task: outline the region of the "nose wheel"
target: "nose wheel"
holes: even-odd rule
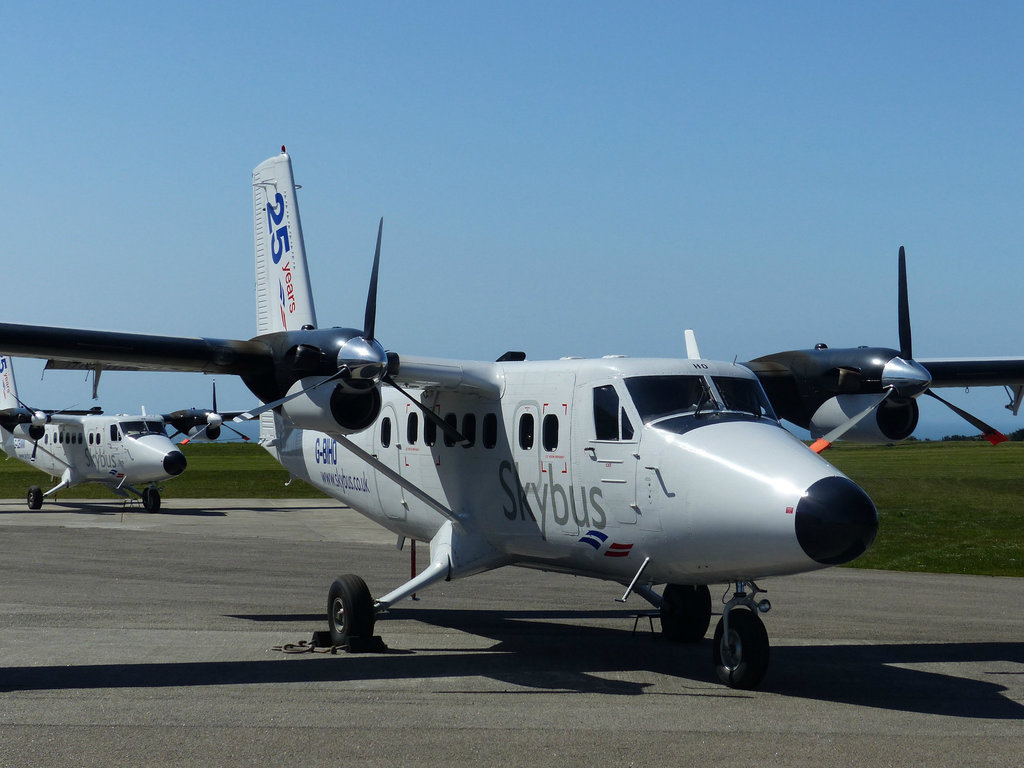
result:
[[[718,678],[728,686],[740,689],[753,689],[760,683],[766,673],[769,661],[769,643],[767,633],[758,613],[770,610],[770,603],[766,600],[755,603],[754,598],[761,591],[754,582],[738,582],[733,598],[727,602],[723,610],[723,615],[716,628],[713,641],[713,661]],[[749,585],[752,593],[746,591]]]

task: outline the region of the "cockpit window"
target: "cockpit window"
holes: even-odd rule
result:
[[[595,436],[596,440],[623,440],[628,441],[633,439],[634,432],[625,408],[621,407],[618,393],[613,385],[603,385],[593,389],[593,405]]]
[[[777,421],[765,394],[757,380],[739,377],[687,375],[665,375],[626,378],[626,386],[644,423],[659,422],[658,426],[674,430],[690,429],[712,417],[716,420],[755,419],[765,418]],[[688,425],[675,425],[667,423],[668,418],[686,416]]]
[[[689,413],[702,409],[715,409],[715,403],[709,395],[707,383],[702,376],[692,376],[665,375],[626,378],[627,388],[642,419],[645,424],[667,416]]]
[[[718,376],[711,378],[721,397],[725,410],[752,414],[758,417],[765,417],[775,421],[776,417],[766,396],[759,382],[750,379]]]
[[[166,435],[164,423],[159,421],[139,420],[119,422],[122,431],[125,435],[133,437],[148,434],[157,434]]]

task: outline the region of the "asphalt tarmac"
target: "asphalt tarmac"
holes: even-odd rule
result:
[[[274,647],[297,643],[324,627],[327,586],[341,572],[359,573],[379,595],[408,578],[409,554],[396,551],[394,537],[334,502],[167,500],[156,515],[112,501],[48,504],[30,514],[21,500],[0,505],[0,766],[66,765],[625,766],[1018,766],[1024,761],[1024,592],[1021,580],[835,569],[763,582],[774,608],[765,621],[772,644],[771,665],[760,691],[732,691],[716,682],[709,639],[694,647],[669,644],[633,615],[649,607],[635,595],[624,605],[614,602],[623,590],[617,584],[511,568],[432,587],[376,624],[390,651],[376,654],[286,654]]]

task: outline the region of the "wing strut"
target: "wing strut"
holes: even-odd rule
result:
[[[378,458],[367,452],[343,435],[337,434],[330,435],[341,445],[358,457],[372,466],[391,480],[439,513],[452,523],[462,524],[457,515],[451,510],[382,462]]]

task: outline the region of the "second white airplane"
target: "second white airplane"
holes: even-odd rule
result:
[[[182,474],[186,467],[186,458],[166,435],[164,418],[152,415],[105,415],[98,409],[87,411],[48,411],[31,409],[19,400],[11,357],[3,356],[0,361],[0,446],[6,454],[61,480],[45,491],[39,486],[31,486],[27,492],[28,507],[33,510],[41,509],[44,499],[84,482],[102,484],[119,496],[130,498],[132,494],[140,498],[146,511],[157,511],[160,507],[159,483]]]

